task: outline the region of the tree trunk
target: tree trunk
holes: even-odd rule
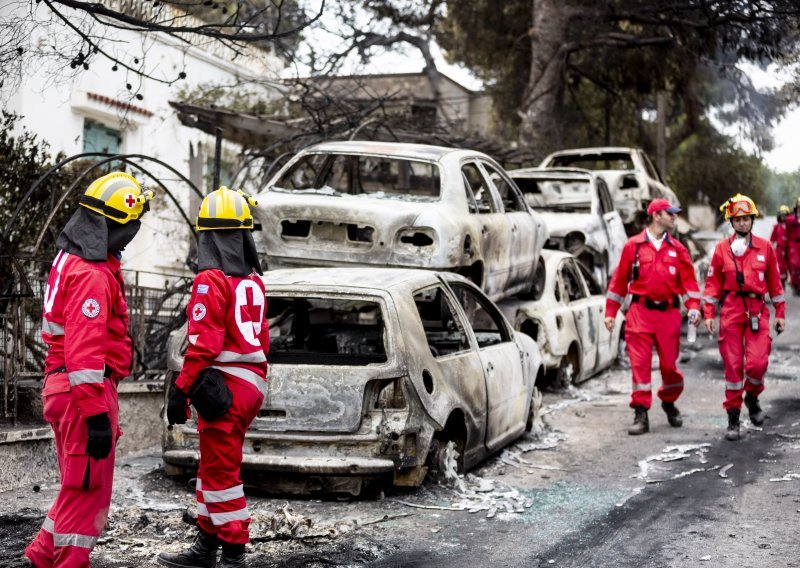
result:
[[[562,0],[531,0],[533,5],[533,20],[530,35],[532,54],[531,70],[525,95],[519,112],[521,120],[519,135],[520,146],[533,152],[536,156],[543,157],[551,151],[562,147],[564,122],[561,118],[564,84],[564,68],[570,47],[567,42],[567,33],[569,22],[573,13],[573,7]]]

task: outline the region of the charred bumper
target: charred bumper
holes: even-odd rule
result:
[[[336,475],[373,475],[392,472],[397,468],[395,463],[392,459],[360,457],[325,457],[307,456],[309,457],[254,454],[244,454],[242,468],[251,470],[288,473]],[[169,450],[163,453],[163,460],[169,464],[181,467],[194,468],[198,467],[200,456],[199,451],[191,450]]]

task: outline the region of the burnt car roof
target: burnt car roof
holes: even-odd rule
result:
[[[568,178],[590,178],[595,176],[596,174],[589,170],[582,168],[566,168],[527,168],[511,170],[507,170],[508,175],[513,178],[517,177],[534,178],[547,178],[551,177]]]
[[[619,147],[607,146],[605,147],[591,147],[567,149],[560,150],[552,153],[547,157],[555,156],[578,155],[590,154],[591,155],[595,154],[618,153],[629,153],[637,151],[639,148],[627,147]]]
[[[292,285],[310,285],[324,287],[341,287],[347,290],[354,289],[376,291],[399,289],[416,288],[438,282],[438,273],[434,271],[421,269],[353,267],[279,269],[266,272],[262,277],[267,288],[267,296],[272,287],[288,287]],[[446,274],[448,280],[459,278],[455,275]]]
[[[339,152],[399,156],[431,160],[439,160],[442,156],[453,152],[464,151],[464,149],[421,144],[387,142],[371,141],[341,141],[339,142],[327,142],[314,145],[302,150],[302,153],[323,152]]]

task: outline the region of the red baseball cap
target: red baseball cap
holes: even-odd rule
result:
[[[670,213],[676,214],[681,212],[683,210],[679,207],[674,207],[668,200],[661,198],[653,199],[648,206],[647,211],[648,215],[652,216],[655,213],[659,211],[666,211]]]

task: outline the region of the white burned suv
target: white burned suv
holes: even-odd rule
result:
[[[680,205],[678,198],[665,181],[645,152],[636,148],[612,147],[590,147],[557,151],[546,157],[539,166],[543,168],[581,168],[594,171],[605,179],[610,189],[617,208],[624,223],[633,232],[639,232],[643,227],[640,213],[645,211],[650,201],[656,198],[665,198],[676,207]]]
[[[272,178],[259,196],[260,205],[253,213],[264,227],[261,234],[268,268],[363,265],[422,268],[457,272],[471,279],[493,299],[531,291],[536,266],[547,235],[544,222],[526,203],[519,190],[500,165],[486,155],[476,151],[415,144],[352,141],[317,144],[298,153]]]
[[[281,269],[266,274],[271,345],[269,356],[268,393],[261,410],[246,436],[242,472],[245,484],[279,492],[306,492],[316,490],[359,493],[365,480],[403,486],[419,486],[430,468],[439,469],[445,463],[467,469],[521,435],[532,422],[532,394],[535,381],[544,374],[543,360],[534,339],[514,331],[497,307],[473,284],[457,274],[420,270],[355,268]],[[164,418],[163,459],[168,475],[187,474],[197,467],[199,456],[196,422],[168,427]],[[172,338],[170,368],[179,370],[185,345],[185,327],[182,337]]]

